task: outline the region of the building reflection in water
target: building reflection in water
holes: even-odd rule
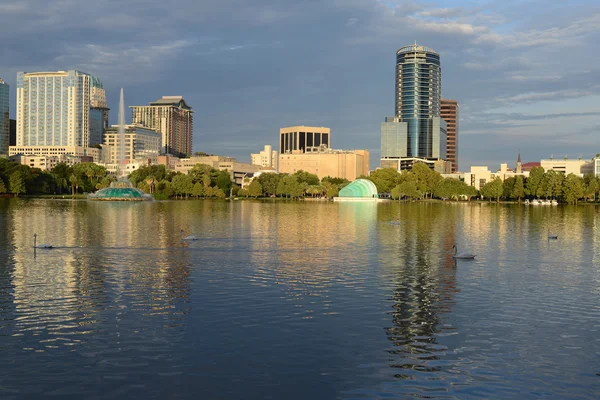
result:
[[[380,264],[392,270],[385,272],[393,283],[391,298],[391,325],[385,328],[386,334],[393,345],[386,351],[398,358],[393,360],[391,366],[403,371],[394,375],[399,378],[410,379],[414,373],[439,371],[446,347],[438,342],[438,336],[453,330],[451,325],[444,323],[442,315],[450,312],[454,302],[454,296],[457,291],[456,284],[456,272],[452,246],[456,242],[457,216],[461,215],[461,209],[440,209],[439,205],[427,204],[417,206],[393,204],[390,209],[382,211],[379,216],[381,227],[379,231],[380,255]],[[389,221],[398,221],[391,225]]]
[[[150,207],[140,207],[136,204],[123,204],[76,201],[29,201],[26,207],[10,206],[6,226],[15,248],[12,278],[14,313],[13,335],[29,335],[28,345],[31,350],[42,351],[65,345],[72,345],[88,339],[97,327],[112,323],[125,332],[134,331],[140,318],[154,318],[155,329],[163,329],[179,325],[189,310],[188,300],[190,289],[190,253],[182,247],[178,230],[167,213],[160,212],[160,203]],[[49,242],[55,246],[53,250],[32,249],[32,239],[36,231],[43,242]]]

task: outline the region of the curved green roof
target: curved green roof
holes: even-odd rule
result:
[[[339,193],[339,197],[377,198],[378,198],[378,194],[377,189],[375,185],[372,181],[364,179],[357,179],[342,189],[341,189]]]

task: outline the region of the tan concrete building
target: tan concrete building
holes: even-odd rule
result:
[[[258,165],[264,168],[268,167],[272,168],[277,171],[278,169],[278,152],[273,150],[271,145],[265,145],[264,150],[259,152],[258,154],[251,154],[251,163],[254,165]]]
[[[9,156],[24,155],[49,156],[56,156],[66,154],[78,157],[87,156],[91,156],[94,163],[101,162],[101,150],[96,148],[92,148],[77,146],[9,146]]]
[[[441,99],[441,118],[445,120],[447,124],[446,129],[446,161],[452,162],[452,173],[458,171],[458,143],[459,121],[459,108],[458,101],[455,100]]]
[[[301,154],[307,152],[307,148],[318,148],[322,147],[327,148],[331,148],[331,135],[330,128],[323,127],[303,126],[291,126],[291,127],[280,128],[280,154]]]
[[[235,158],[219,156],[214,155],[212,156],[197,156],[186,158],[167,157],[163,156],[159,157],[159,164],[166,165],[168,169],[171,169],[177,172],[188,173],[192,168],[198,164],[204,164],[221,171],[228,171],[233,182],[237,184],[242,184],[243,178],[261,170],[261,166],[238,162]]]
[[[130,162],[137,160],[150,160],[151,163],[157,163],[159,154],[161,147],[162,135],[155,131],[137,124],[125,125],[125,159]],[[103,160],[107,163],[117,164],[119,156],[119,140],[118,125],[114,125],[108,129],[105,135],[103,151],[104,150]]]
[[[69,166],[84,162],[93,162],[93,158],[90,156],[83,156],[79,157],[66,154],[60,154],[62,155],[50,156],[22,155],[16,155],[9,158],[12,160],[23,165],[27,165],[32,168],[37,168],[43,170],[52,170],[58,163],[63,163]]]
[[[570,160],[566,158],[564,159],[542,159],[540,162],[541,167],[543,167],[545,171],[553,170],[555,171],[564,173],[566,175],[572,173],[578,176],[582,176],[588,173],[592,173],[594,169],[592,161],[579,159],[575,160]]]
[[[344,178],[350,181],[353,181],[362,175],[369,175],[369,169],[370,155],[368,150],[334,150],[325,148],[318,151],[312,151],[304,153],[281,154],[279,162],[279,172],[292,174],[301,170],[317,175],[321,179],[327,176],[339,178]]]
[[[161,153],[177,155],[182,154],[191,155],[192,151],[192,144],[193,112],[191,108],[185,101],[182,96],[163,96],[162,98],[150,103],[148,106],[129,106],[132,110],[132,123],[144,126],[162,133],[162,148]]]

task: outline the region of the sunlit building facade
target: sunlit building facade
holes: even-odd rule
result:
[[[144,160],[153,163],[157,163],[160,150],[162,146],[161,141],[162,139],[161,134],[155,131],[135,124],[126,125],[124,134],[125,140],[125,161],[132,162],[136,160]],[[104,144],[106,147],[104,148],[106,156],[103,161],[113,164],[118,164],[119,154],[119,125],[114,125],[106,131]]]
[[[295,154],[308,152],[310,149],[319,148],[331,148],[331,133],[330,128],[325,127],[303,126],[291,126],[291,127],[280,128],[280,155],[296,153]]]
[[[265,145],[264,150],[263,150],[256,154],[251,154],[251,163],[254,165],[258,165],[262,167],[269,167],[277,171],[278,169],[278,152],[272,149],[272,145]]]
[[[321,179],[325,177],[343,178],[352,181],[356,179],[360,176],[369,174],[369,168],[370,154],[368,150],[344,150],[322,149],[314,150],[309,148],[310,152],[302,153],[288,153],[280,155],[279,166],[279,172],[292,174],[301,170],[317,175]]]
[[[104,89],[99,79],[88,74],[75,70],[51,72],[37,72],[31,73],[21,72],[17,73],[17,84],[16,115],[17,123],[16,146],[73,146],[88,147],[102,142],[103,129],[106,125],[107,115],[106,98]]]
[[[190,156],[192,151],[193,112],[191,107],[185,101],[182,96],[163,96],[162,98],[148,104],[148,106],[131,106],[132,112],[132,123],[141,125],[161,133],[162,137],[162,149],[161,153],[179,156],[185,155]]]
[[[403,159],[422,161],[432,166],[439,160],[446,160],[447,154],[447,123],[441,117],[441,66],[439,54],[433,50],[416,44],[403,47],[396,52],[395,111],[395,116],[386,118],[381,125],[381,166],[396,165],[400,168],[412,165],[412,162],[402,162]]]
[[[441,66],[439,54],[429,48],[415,44],[398,49],[396,55],[396,115],[408,124],[408,157],[424,157],[429,158],[434,157],[433,141],[434,129],[432,119],[440,116],[441,106]]]
[[[458,172],[458,149],[459,117],[459,106],[458,101],[455,100],[441,99],[441,117],[446,122],[447,126],[446,130],[447,134],[446,147],[446,160],[452,163],[452,172]]]

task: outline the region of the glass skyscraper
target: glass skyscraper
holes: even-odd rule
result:
[[[10,130],[9,97],[9,85],[4,82],[1,78],[0,80],[0,155],[4,154],[8,154],[9,140]]]
[[[99,79],[88,74],[74,70],[67,71],[26,73],[21,71],[17,75],[17,107],[16,111],[17,125],[16,146],[77,146],[88,147],[94,144],[102,143],[103,132],[106,126],[107,111],[105,91]]]
[[[440,149],[435,148],[440,141],[445,142],[445,138],[435,138],[441,133],[434,130],[444,124],[433,120],[440,117],[441,83],[441,67],[439,54],[429,48],[415,44],[398,49],[396,55],[396,115],[403,122],[408,122],[408,157],[431,158],[439,158],[441,154]]]

